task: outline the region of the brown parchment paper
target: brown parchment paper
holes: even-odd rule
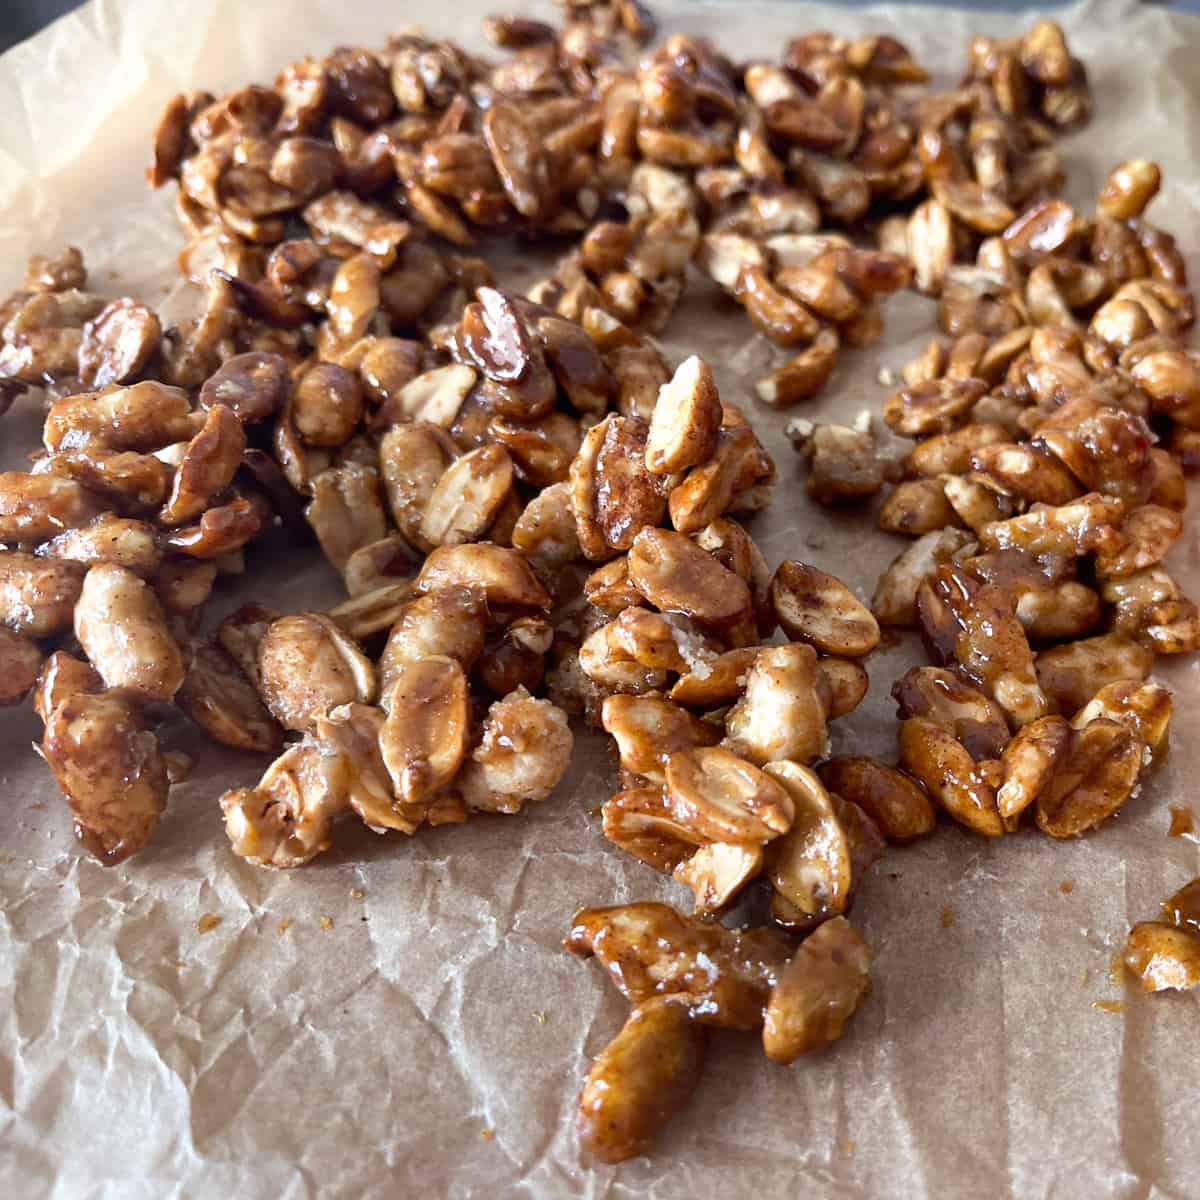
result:
[[[64,802],[28,745],[40,732],[33,713],[6,709],[0,723],[0,1197],[235,1197],[246,1200],[316,1197],[1200,1197],[1200,1063],[1196,996],[1139,997],[1108,972],[1127,929],[1200,868],[1196,844],[1166,837],[1169,803],[1198,808],[1200,676],[1190,660],[1160,660],[1158,674],[1177,694],[1170,760],[1139,796],[1098,832],[1068,845],[1029,832],[989,844],[948,825],[913,848],[891,851],[865,885],[854,912],[876,952],[874,992],[832,1052],[787,1069],[767,1063],[753,1037],[717,1037],[700,1094],[652,1157],[614,1168],[581,1169],[569,1122],[586,1064],[619,1027],[625,1008],[596,966],[574,962],[559,947],[576,905],[685,895],[604,841],[591,811],[610,791],[612,770],[602,744],[585,735],[557,796],[521,815],[386,839],[344,824],[335,850],[293,875],[254,869],[229,853],[215,801],[222,789],[257,776],[265,764],[210,748],[180,719],[164,735],[197,758],[151,845],[131,862],[105,871],[76,848]],[[85,249],[96,288],[175,307],[186,304],[172,267],[179,244],[168,191],[151,196],[140,181],[149,133],[161,104],[175,90],[271,80],[282,63],[347,42],[379,45],[388,31],[413,21],[480,47],[481,0],[440,5],[331,0],[98,0],[0,59],[0,288],[16,284],[26,254],[74,241]],[[1151,214],[1194,250],[1200,243],[1196,155],[1200,147],[1200,21],[1141,6],[1096,0],[1062,15],[1073,49],[1088,61],[1098,106],[1094,124],[1064,143],[1073,199],[1088,205],[1111,162],[1134,155],[1158,158],[1167,182]],[[875,531],[869,514],[831,516],[806,502],[780,415],[753,404],[748,388],[775,352],[698,282],[663,340],[673,360],[697,350],[713,361],[725,397],[746,404],[780,464],[777,502],[753,527],[770,561],[799,556],[842,575],[865,596],[901,543]],[[969,32],[1014,33],[1033,15],[904,7],[845,10],[797,3],[658,4],[664,27],[713,35],[733,56],[778,55],[786,38],[809,28],[895,31],[947,81],[960,73]],[[803,415],[846,419],[880,404],[879,367],[900,365],[932,330],[932,304],[904,297],[889,305],[884,343],[846,357],[827,393]],[[334,601],[338,585],[309,548],[279,546],[258,553],[251,586],[224,585],[211,606],[218,617],[249,596],[292,609]],[[834,727],[834,747],[891,755],[895,728],[887,689],[918,655],[910,642],[875,655],[869,702]],[[0,424],[3,465],[15,466],[38,438],[39,405],[26,398]],[[1200,595],[1196,528],[1191,526],[1170,563],[1192,595]],[[222,920],[204,936],[195,923],[207,912]],[[1095,1000],[1124,1002],[1123,1013],[1096,1009]]]

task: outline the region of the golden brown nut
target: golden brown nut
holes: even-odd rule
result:
[[[766,854],[767,874],[776,895],[787,903],[793,928],[805,928],[846,909],[854,882],[851,844],[832,799],[815,772],[796,763],[783,761],[769,764],[765,770],[787,793],[794,808],[794,818],[789,830],[767,846]]]
[[[595,1058],[580,1096],[576,1125],[582,1147],[605,1163],[621,1162],[646,1152],[671,1119],[684,1107],[701,1080],[708,1034],[704,1026],[691,1019],[687,1006],[670,997],[650,998],[635,1008],[618,1036]]]
[[[1146,678],[1153,666],[1153,653],[1133,640],[1117,634],[1107,634],[1061,645],[1043,651],[1036,657],[1036,668],[1040,686],[1051,703],[1060,713],[1073,714],[1083,707],[1106,685],[1124,680],[1142,681]]]
[[[782,628],[791,639],[810,643],[823,653],[840,656],[858,657],[866,655],[878,645],[880,637],[878,622],[842,581],[822,571],[795,560],[786,560],[777,569],[770,583],[770,600]]]
[[[474,450],[455,460],[441,476],[429,494],[420,526],[420,544],[431,546],[452,545],[479,540],[494,523],[502,507],[513,491],[513,462],[503,446],[492,444]]]
[[[706,462],[714,451],[721,422],[721,405],[711,370],[703,360],[692,356],[679,365],[670,381],[660,389],[647,437],[645,459],[647,468],[654,473],[665,474],[681,471]]]
[[[819,503],[830,505],[857,500],[873,495],[882,488],[884,479],[884,463],[878,454],[875,436],[870,431],[862,431],[845,426],[821,424],[816,427],[801,449],[808,462],[808,472],[805,483],[806,493]]]
[[[1129,935],[1124,952],[1124,966],[1135,976],[1143,992],[1155,992],[1169,989],[1186,990],[1200,985],[1200,935],[1187,928],[1179,928],[1160,922],[1143,922],[1134,926]]]
[[[75,606],[81,593],[85,571],[81,565],[70,561],[54,561],[17,551],[0,551],[0,623],[15,632],[34,637],[51,637],[70,628]]]
[[[20,703],[38,680],[43,665],[43,653],[36,643],[29,638],[0,626],[0,706],[8,706]]]
[[[98,497],[75,480],[54,475],[10,471],[0,473],[0,541],[7,543],[39,542],[53,537],[63,530],[85,525],[101,513],[103,507]]]
[[[970,542],[970,534],[957,529],[944,528],[923,535],[893,561],[879,578],[871,604],[871,610],[880,624],[893,626],[912,627],[917,623],[917,593],[923,581],[932,575],[938,566],[949,561]]]
[[[621,768],[659,784],[665,784],[665,763],[675,751],[713,745],[720,740],[720,731],[712,725],[699,720],[682,708],[657,696],[614,695],[605,699],[602,711],[602,725],[616,742]]]
[[[949,814],[966,827],[987,837],[1000,837],[1005,830],[997,808],[995,788],[964,746],[942,727],[926,719],[914,717],[901,722],[898,739],[900,767],[922,784],[926,790]]]
[[[784,759],[800,763],[811,762],[827,751],[826,707],[821,694],[817,656],[811,646],[801,643],[765,647],[760,650],[747,674],[742,696],[725,717],[729,749],[757,765]]]
[[[568,951],[582,958],[594,955],[604,966],[618,990],[636,1006],[654,996],[676,996],[702,1024],[725,1028],[752,1030],[760,1027],[771,987],[791,954],[787,942],[775,932],[759,928],[737,932],[711,922],[685,917],[667,904],[644,902],[603,908],[583,909],[576,913],[564,945]]]
[[[388,715],[378,737],[383,759],[401,803],[416,805],[426,801],[451,782],[464,761],[470,733],[470,702],[466,678],[461,665],[453,658],[439,656],[398,663],[386,697]]]
[[[515,550],[487,543],[438,547],[428,556],[417,578],[417,590],[428,593],[450,586],[472,587],[482,590],[490,609],[517,608],[550,609],[550,596],[523,556]]]
[[[1168,733],[1173,707],[1171,694],[1168,689],[1153,681],[1120,680],[1103,686],[1096,694],[1071,720],[1071,728],[1081,730],[1095,720],[1105,718],[1124,726],[1150,750],[1152,760],[1159,760],[1166,750]]]
[[[717,842],[748,842],[769,840],[789,830],[793,817],[793,803],[786,790],[752,764],[725,749],[713,746],[677,751],[666,758],[665,779],[669,804],[677,823],[692,830],[697,840]]]
[[[146,844],[165,808],[169,785],[165,766],[155,736],[145,728],[139,704],[122,692],[78,693],[68,695],[49,716],[40,750],[72,808],[77,835],[85,847],[106,866],[116,865]]]
[[[647,527],[633,541],[628,557],[629,578],[639,592],[661,611],[679,613],[709,625],[730,625],[752,613],[752,597],[745,583],[716,559],[679,532]]]
[[[1113,815],[1132,794],[1142,767],[1143,745],[1125,726],[1101,717],[1072,734],[1070,749],[1049,783],[1036,798],[1036,817],[1039,828],[1057,839],[1075,836],[1095,827]]]
[[[1173,925],[1200,934],[1200,877],[1187,883],[1162,904],[1163,915],[1168,918]]]
[[[184,677],[184,664],[180,650],[169,630],[161,605],[147,583],[123,567],[102,563],[89,568],[74,615],[75,634],[88,657],[109,688],[124,688],[144,699],[167,701],[173,697]]]
[[[285,728],[304,732],[315,728],[316,720],[338,705],[354,702],[369,703],[377,693],[374,668],[353,640],[325,615],[314,613],[298,613],[273,620],[262,635],[257,651],[258,689],[269,710]]]
[[[997,790],[997,806],[1008,830],[1015,829],[1020,816],[1050,783],[1055,773],[1069,755],[1071,741],[1071,728],[1062,716],[1050,715],[1023,726],[1005,748],[1001,757],[1002,782]]]
[[[763,1029],[763,1044],[767,1056],[776,1062],[789,1063],[801,1055],[819,1051],[838,1039],[870,988],[871,953],[863,938],[843,916],[827,921],[805,939],[771,991]]]
[[[742,422],[722,427],[712,457],[705,463],[690,470],[682,481],[671,488],[668,505],[672,525],[679,532],[689,534],[699,531],[725,512],[755,507],[747,502],[756,486],[769,484],[774,479],[774,464],[749,426]]]
[[[688,887],[693,893],[694,911],[701,914],[714,913],[729,904],[747,883],[761,872],[765,860],[762,845],[741,843],[710,843],[694,850],[673,868],[672,875],[676,881]]]
[[[183,682],[175,696],[175,702],[200,728],[221,744],[251,751],[276,754],[281,750],[282,730],[266,710],[254,686],[247,680],[231,657],[218,645],[212,642],[196,642],[189,649],[189,664]]]
[[[104,690],[103,681],[90,665],[63,651],[56,651],[47,658],[41,667],[32,699],[34,709],[45,724],[58,706],[73,695],[98,693]]]
[[[934,478],[903,481],[887,494],[878,512],[877,521],[880,529],[887,532],[919,537],[959,525],[958,516],[946,496],[943,479]]]
[[[931,832],[936,824],[936,812],[926,792],[906,775],[869,757],[852,755],[832,758],[817,767],[820,779],[830,791],[859,806],[868,814],[888,841],[907,842]]]
[[[670,697],[674,702],[690,707],[705,709],[722,706],[735,700],[744,688],[749,671],[761,648],[757,645],[728,650],[710,664],[699,664],[696,669],[680,677],[670,692]]]
[[[926,718],[941,727],[962,743],[975,760],[997,759],[1009,738],[1009,731],[1003,710],[995,702],[954,672],[940,668],[925,666],[910,669],[892,688],[892,696],[897,702],[901,716]]]
[[[1097,201],[1097,210],[1105,216],[1123,221],[1140,215],[1159,190],[1161,175],[1157,164],[1144,158],[1121,162],[1111,171],[1102,188]]]
[[[492,703],[483,722],[480,739],[459,773],[456,784],[469,811],[518,813],[526,802],[541,802],[549,797],[569,767],[574,742],[565,712],[547,700],[535,699],[521,686],[507,696]]]

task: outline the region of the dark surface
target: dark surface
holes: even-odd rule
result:
[[[0,51],[30,36],[49,22],[79,6],[81,0],[0,0]],[[976,6],[997,9],[1017,9],[1032,6],[1019,0],[974,0]],[[1200,11],[1200,0],[1174,0],[1164,6],[1189,11]],[[497,10],[520,8],[520,3],[506,3],[502,0],[497,0]],[[1051,8],[1060,6],[1063,0],[1046,0],[1040,7]],[[851,5],[861,0],[847,0]]]

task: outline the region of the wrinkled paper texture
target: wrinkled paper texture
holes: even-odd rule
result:
[[[988,843],[947,824],[912,848],[891,850],[865,884],[853,914],[876,952],[873,993],[832,1051],[788,1068],[767,1062],[754,1036],[718,1035],[698,1098],[671,1127],[654,1156],[617,1167],[581,1168],[570,1121],[586,1065],[620,1026],[626,1006],[595,965],[575,962],[559,946],[576,906],[687,895],[603,840],[594,810],[613,787],[612,762],[601,740],[586,736],[556,797],[517,816],[385,838],[344,823],[334,850],[295,874],[267,873],[230,854],[215,799],[227,787],[257,778],[265,763],[208,746],[181,718],[166,727],[166,742],[197,757],[149,848],[117,869],[103,870],[75,844],[65,803],[29,746],[40,728],[28,709],[4,712],[0,748],[5,813],[0,853],[0,1196],[23,1197],[558,1197],[1200,1197],[1200,1069],[1196,996],[1142,997],[1108,974],[1127,929],[1200,869],[1196,844],[1166,837],[1169,803],[1198,807],[1200,684],[1195,660],[1161,660],[1157,674],[1176,691],[1172,757],[1141,794],[1099,832],[1067,845],[1030,832]],[[0,60],[0,287],[15,287],[27,253],[80,244],[99,290],[179,307],[172,187],[151,195],[141,181],[150,132],[162,103],[177,90],[271,80],[283,63],[351,41],[373,46],[409,20],[483,50],[478,19],[499,4],[347,3],[343,0],[98,0]],[[1200,21],[1126,3],[1092,3],[1062,15],[1073,50],[1087,61],[1097,102],[1095,122],[1063,143],[1074,199],[1088,207],[1111,162],[1134,155],[1158,158],[1167,182],[1151,214],[1193,251],[1200,243],[1195,152],[1200,143]],[[674,362],[696,349],[712,361],[725,398],[747,406],[781,468],[777,503],[753,525],[769,561],[798,556],[845,577],[864,597],[903,542],[875,532],[869,513],[827,514],[806,501],[781,415],[755,405],[749,387],[775,355],[739,311],[697,281],[663,341]],[[970,32],[1016,33],[1032,14],[751,3],[658,5],[664,29],[709,34],[733,57],[778,56],[788,36],[813,28],[897,33],[944,83],[960,75]],[[831,386],[802,415],[848,420],[881,404],[880,367],[898,367],[932,334],[932,303],[904,296],[889,303],[883,344],[846,355]],[[249,598],[290,608],[334,602],[338,584],[309,546],[254,551],[247,582],[223,582],[209,608],[218,617]],[[872,657],[869,702],[833,727],[835,750],[893,754],[892,682],[920,656],[913,637]],[[2,422],[4,466],[17,466],[38,438],[39,404],[27,397]],[[1170,560],[1191,595],[1200,595],[1195,524]],[[209,912],[221,923],[202,935],[196,920]],[[1096,1000],[1124,1001],[1123,1013],[1094,1008]],[[536,263],[509,280],[532,283]]]

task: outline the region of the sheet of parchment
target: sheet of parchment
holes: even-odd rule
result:
[[[5,711],[0,736],[3,819],[0,850],[0,1196],[171,1197],[647,1196],[1200,1197],[1200,1064],[1195,996],[1142,999],[1109,980],[1109,962],[1129,926],[1200,868],[1195,844],[1167,838],[1168,803],[1194,805],[1200,682],[1189,660],[1157,672],[1177,692],[1172,758],[1141,795],[1095,835],[1064,845],[1031,832],[990,844],[947,825],[912,849],[891,851],[866,884],[854,912],[877,954],[874,992],[832,1053],[787,1069],[767,1063],[753,1037],[717,1037],[700,1095],[652,1157],[616,1168],[580,1169],[569,1121],[585,1066],[619,1026],[625,1007],[596,967],[571,960],[559,945],[576,905],[679,895],[674,886],[604,842],[592,811],[612,786],[605,750],[586,737],[556,798],[522,815],[387,839],[344,825],[336,850],[294,874],[268,874],[229,853],[214,799],[226,786],[255,777],[264,764],[206,748],[181,720],[167,738],[198,758],[149,848],[119,868],[104,871],[75,846],[64,803],[27,744],[40,732],[31,712]],[[369,45],[410,21],[479,46],[478,20],[493,4],[346,3],[342,0],[99,0],[0,60],[0,287],[14,285],[26,254],[72,241],[85,248],[98,288],[165,300],[179,243],[168,193],[149,195],[140,182],[149,132],[163,99],[178,89],[270,79],[291,58],[357,40]],[[1129,4],[1090,3],[1063,16],[1072,45],[1090,66],[1098,117],[1065,145],[1075,199],[1088,204],[1109,163],[1135,154],[1157,157],[1168,181],[1152,213],[1193,249],[1200,244],[1195,153],[1200,143],[1200,22]],[[664,338],[673,358],[698,349],[713,362],[726,397],[748,405],[781,466],[778,502],[754,527],[770,560],[798,556],[843,575],[864,594],[899,546],[859,514],[832,518],[805,501],[780,416],[754,406],[747,389],[773,351],[699,286]],[[743,4],[659,6],[665,28],[712,34],[733,56],[777,55],[787,37],[809,28],[894,30],[948,80],[961,71],[968,32],[1016,32],[1030,15]],[[883,345],[850,356],[810,415],[848,417],[880,403],[879,367],[899,365],[931,330],[931,305],[911,298],[891,303]],[[308,550],[283,548],[247,590],[227,586],[213,603],[219,615],[248,595],[291,608],[333,599],[337,586]],[[916,656],[908,644],[874,657],[870,702],[834,727],[835,747],[891,754],[895,726],[887,689]],[[24,401],[0,425],[5,465],[15,465],[37,438],[37,405]],[[1200,588],[1194,527],[1171,562],[1194,596]],[[196,919],[209,912],[221,923],[202,935]],[[1095,1008],[1095,1000],[1125,1001],[1120,1014]]]

